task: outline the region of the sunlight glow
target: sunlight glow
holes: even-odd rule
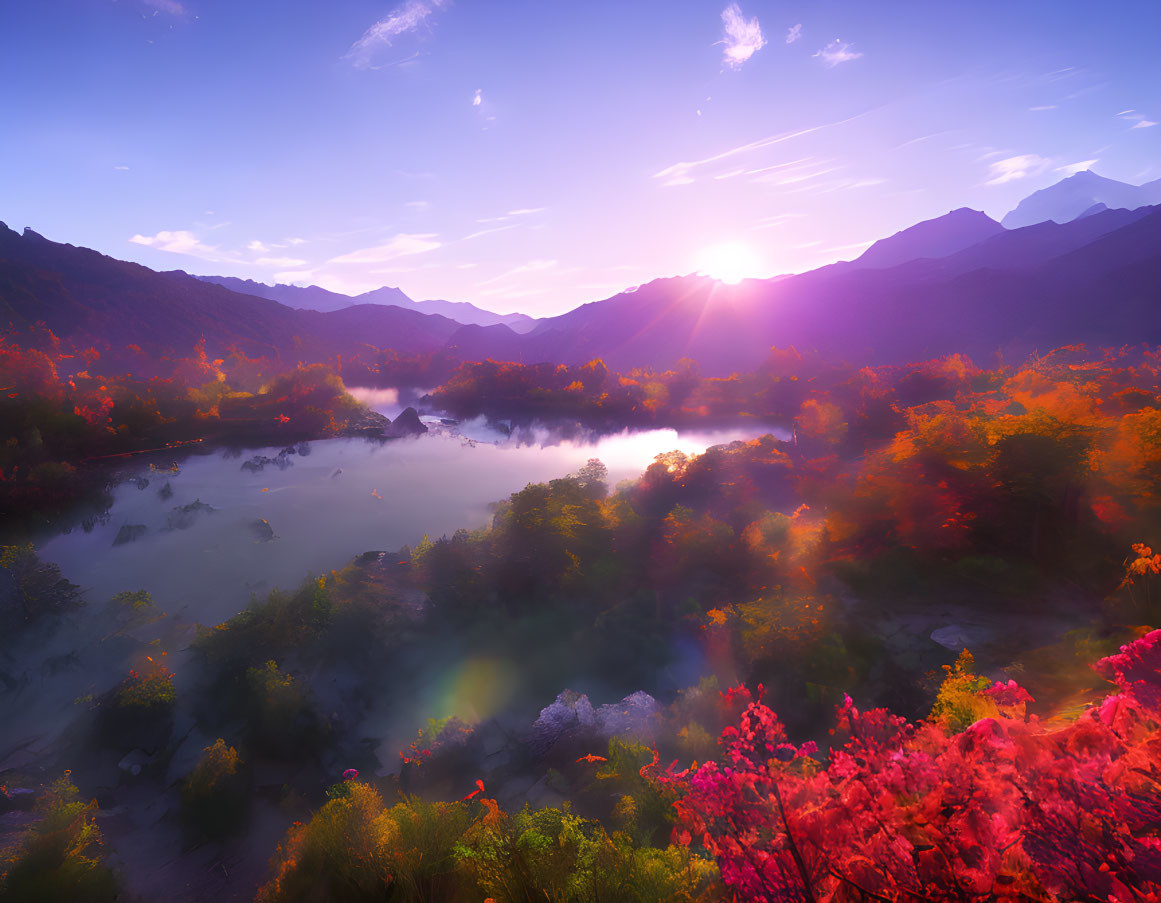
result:
[[[705,248],[697,257],[697,272],[728,284],[734,284],[744,279],[758,276],[761,268],[761,261],[752,249],[743,243],[728,242]]]

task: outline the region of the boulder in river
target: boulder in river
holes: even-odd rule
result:
[[[250,524],[250,529],[257,542],[270,542],[277,538],[271,526],[267,520],[263,518],[259,518]]]
[[[167,530],[187,529],[204,513],[211,513],[217,509],[198,500],[186,505],[175,507],[170,513],[167,519]]]
[[[147,533],[147,529],[146,525],[140,524],[124,524],[120,528],[113,542],[113,546],[120,546],[135,541],[143,536]]]
[[[428,432],[428,428],[420,420],[417,411],[412,407],[407,407],[400,413],[398,417],[385,428],[384,435],[389,438],[398,438],[421,435]]]

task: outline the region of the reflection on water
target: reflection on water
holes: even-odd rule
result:
[[[221,452],[186,459],[178,474],[141,472],[147,480],[128,481],[116,487],[109,519],[87,533],[79,530],[47,540],[39,549],[43,558],[58,563],[68,578],[82,586],[91,602],[99,602],[122,590],[147,589],[162,609],[211,625],[244,608],[252,594],[297,585],[308,573],[326,573],[366,550],[394,550],[422,539],[488,525],[491,503],[526,486],[577,471],[590,457],[599,457],[609,468],[609,485],[638,476],[657,454],[676,449],[695,454],[710,446],[771,431],[755,426],[701,433],[679,433],[673,430],[626,432],[598,438],[564,439],[545,429],[526,430],[505,442],[476,441],[496,434],[481,424],[464,424],[462,436],[436,432],[417,439],[378,443],[353,438],[311,442],[308,455],[284,455],[278,467],[279,449],[256,449],[239,456]],[[260,470],[243,466],[254,454],[273,459]]]

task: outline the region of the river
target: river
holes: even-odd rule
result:
[[[777,430],[755,425],[695,433],[661,429],[566,440],[550,429],[525,430],[520,440],[502,437],[478,423],[443,429],[433,420],[431,433],[415,438],[382,442],[359,439],[332,439],[309,443],[308,454],[283,455],[284,469],[271,463],[256,471],[242,466],[256,455],[277,460],[280,448],[220,451],[185,457],[171,473],[169,459],[155,459],[156,470],[146,464],[113,489],[113,504],[106,517],[89,530],[76,529],[41,542],[40,556],[59,565],[67,578],[81,586],[90,602],[100,603],[122,590],[148,590],[161,610],[209,625],[222,621],[246,606],[253,594],[296,586],[304,577],[340,568],[364,550],[387,550],[490,523],[490,504],[528,485],[573,473],[593,456],[608,466],[610,486],[639,476],[658,454],[673,450],[699,454],[708,447]],[[255,526],[263,518],[275,536],[263,542]],[[181,514],[175,510],[198,502],[213,509]],[[118,535],[137,538],[117,544]]]

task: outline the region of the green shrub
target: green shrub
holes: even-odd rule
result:
[[[39,819],[26,832],[11,859],[0,859],[0,898],[7,903],[57,903],[62,900],[80,903],[103,903],[117,898],[117,884],[114,874],[103,862],[100,832],[92,818],[97,802],[81,803],[78,790],[66,771],[64,776],[53,783],[38,801],[36,808]]]
[[[325,734],[325,725],[316,712],[307,692],[292,675],[281,670],[275,661],[269,660],[261,667],[248,669],[246,685],[254,747],[266,754],[285,759],[292,758],[304,752],[314,752],[320,747]]]
[[[239,771],[240,758],[235,748],[227,745],[221,737],[215,743],[204,749],[201,757],[182,785],[182,799],[185,813],[193,827],[212,837],[220,837],[236,827],[247,803],[247,789]]]

